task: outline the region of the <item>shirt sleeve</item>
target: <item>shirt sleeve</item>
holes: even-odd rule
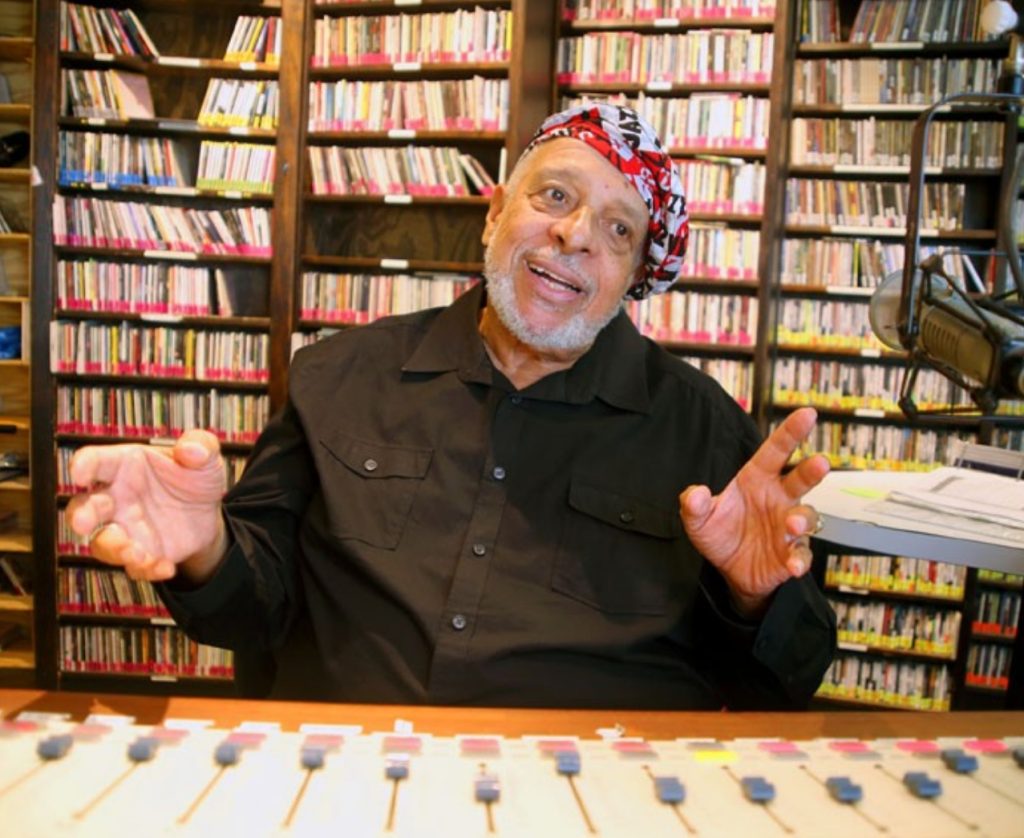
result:
[[[290,400],[261,434],[242,479],[226,494],[221,507],[230,543],[224,560],[211,579],[196,588],[179,579],[155,586],[178,625],[197,642],[238,650],[274,650],[282,644],[301,605],[296,554],[299,549],[299,527],[316,480],[306,438]]]
[[[735,612],[730,603],[724,579],[709,565],[705,565],[701,580],[703,633],[708,640],[706,652],[709,671],[726,707],[735,710],[788,710],[806,708],[833,658],[836,647],[835,615],[810,574],[788,580],[776,590],[767,611],[758,623],[746,620]]]

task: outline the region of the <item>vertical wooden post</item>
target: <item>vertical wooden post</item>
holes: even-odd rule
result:
[[[311,3],[306,0],[282,0],[282,52],[279,80],[279,104],[272,226],[273,253],[270,280],[270,396],[272,410],[277,411],[286,401],[288,367],[290,359],[291,336],[296,324],[296,289],[301,270],[301,254],[304,235],[302,164],[301,155],[305,154],[308,119],[308,72],[313,20]]]
[[[551,112],[554,93],[554,46],[556,39],[556,24],[560,3],[539,3],[526,0],[513,0],[513,45],[509,73],[510,105],[508,137],[506,141],[507,163],[507,175],[538,126]]]
[[[31,296],[31,455],[30,468],[32,495],[36,685],[51,690],[58,686],[60,648],[57,615],[57,564],[56,531],[57,505],[55,426],[55,385],[50,374],[49,325],[53,312],[53,228],[52,209],[56,188],[57,121],[60,98],[60,73],[58,63],[59,0],[36,0],[31,135],[32,139]]]
[[[796,0],[778,0],[774,30],[774,54],[771,81],[768,154],[766,161],[766,179],[758,261],[759,301],[757,335],[753,375],[752,414],[763,434],[767,432],[770,426],[774,368],[776,362],[775,327],[780,300],[779,279],[785,228],[785,190],[789,161],[789,124],[792,118],[793,67],[796,47],[794,30],[796,23]]]

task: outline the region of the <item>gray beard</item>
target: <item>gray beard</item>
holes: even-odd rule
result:
[[[522,314],[516,302],[513,278],[510,272],[501,270],[494,262],[490,247],[485,252],[485,273],[488,303],[494,310],[503,324],[513,336],[526,345],[543,352],[573,353],[586,351],[593,343],[599,333],[619,312],[621,303],[595,319],[588,319],[584,312],[577,313],[560,325],[550,329],[539,330],[532,327]]]

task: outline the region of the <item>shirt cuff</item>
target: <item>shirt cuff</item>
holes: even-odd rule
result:
[[[755,639],[767,613],[757,620],[752,620],[740,614],[733,607],[726,582],[717,571],[704,573],[700,585],[710,609],[726,634],[726,639],[734,646],[748,650],[752,648]],[[771,611],[772,603],[768,607]]]
[[[819,593],[815,582],[809,574],[803,577],[791,579],[777,589],[773,602],[761,622],[752,650],[755,659],[778,675],[789,689],[804,680],[817,682],[831,658],[836,641],[834,619],[827,603]]]
[[[202,623],[205,618],[222,615],[232,604],[241,598],[252,597],[251,569],[237,540],[232,539],[223,560],[209,579],[197,587],[181,577],[154,586],[179,626],[187,631],[193,623]]]

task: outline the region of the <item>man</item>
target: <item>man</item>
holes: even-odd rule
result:
[[[817,515],[799,499],[827,473],[827,460],[813,456],[783,475],[788,457],[814,426],[814,411],[797,411],[759,448],[753,424],[717,384],[639,335],[619,303],[668,286],[678,273],[688,228],[679,178],[651,128],[629,109],[597,104],[547,119],[510,178],[493,196],[483,235],[487,282],[446,308],[390,319],[338,335],[298,354],[289,373],[289,402],[260,437],[243,480],[221,501],[222,467],[213,435],[190,431],[170,452],[139,446],[81,449],[71,465],[76,484],[92,488],[69,505],[70,521],[99,558],[155,582],[179,624],[199,641],[235,648],[243,691],[288,697],[408,703],[690,708],[801,707],[816,687],[834,649],[834,617],[806,573]]]

